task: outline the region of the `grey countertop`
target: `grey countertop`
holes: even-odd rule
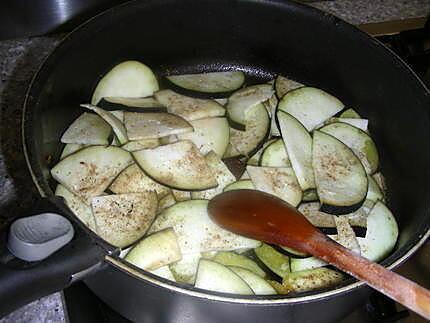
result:
[[[52,35],[54,36],[37,37],[14,40],[0,41],[0,173],[0,230],[4,222],[1,218],[23,213],[37,199],[37,193],[27,170],[22,149],[21,136],[21,109],[26,89],[32,76],[43,59],[55,46],[64,35]],[[358,24],[387,21],[426,16],[430,11],[430,0],[385,0],[371,1],[337,0],[339,1],[315,2],[311,5],[334,14],[351,23]],[[0,323],[19,322],[65,322],[61,293],[55,293],[30,304],[0,320]]]

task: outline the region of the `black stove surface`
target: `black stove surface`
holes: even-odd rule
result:
[[[406,31],[398,34],[378,37],[377,38],[406,61],[430,89],[430,20],[423,29]],[[77,283],[64,290],[64,296],[69,323],[125,323],[130,321],[121,316],[105,304],[82,283]],[[393,322],[405,322],[410,323],[425,322],[425,320],[406,310],[380,293],[374,292],[364,305],[357,309],[342,321],[342,323]],[[401,274],[417,282],[425,287],[430,289],[430,262],[430,242],[428,241],[409,261],[397,270]]]

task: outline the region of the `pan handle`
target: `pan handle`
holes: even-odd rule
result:
[[[74,238],[66,245],[45,259],[38,262],[27,263],[16,258],[7,251],[5,240],[6,236],[5,232],[2,233],[3,243],[0,252],[0,318],[6,315],[16,309],[32,301],[61,290],[71,284],[74,274],[80,273],[78,278],[83,278],[92,271],[86,270],[90,268],[98,269],[102,266],[95,266],[98,264],[102,265],[104,258],[108,252],[106,248],[98,243],[80,227],[70,215],[56,207],[52,200],[55,198],[46,198],[41,202],[42,208],[39,205],[38,212],[41,208],[44,212],[56,212],[68,218],[73,224],[75,232]],[[35,214],[37,212],[31,212],[27,215]]]

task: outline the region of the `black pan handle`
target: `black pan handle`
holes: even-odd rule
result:
[[[75,232],[74,238],[69,243],[47,258],[39,262],[29,263],[25,262],[13,257],[7,250],[6,246],[6,232],[2,233],[3,237],[2,250],[0,257],[0,318],[18,308],[32,301],[61,290],[70,285],[73,275],[84,271],[99,264],[103,265],[103,260],[107,253],[106,246],[100,244],[80,227],[68,211],[60,210],[53,202],[54,197],[42,200],[42,210],[45,212],[55,212],[67,217],[73,224]],[[29,215],[40,213],[40,203],[37,212],[29,212]]]

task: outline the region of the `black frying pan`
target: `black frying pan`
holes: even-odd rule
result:
[[[396,249],[383,263],[387,265],[398,264],[411,254],[429,233],[430,219],[430,144],[429,93],[411,70],[396,56],[375,40],[331,15],[289,1],[213,0],[150,0],[131,2],[105,12],[74,31],[62,42],[44,63],[34,79],[27,95],[23,121],[23,133],[28,164],[41,195],[62,213],[74,218],[60,200],[52,199],[54,184],[49,176],[50,160],[57,160],[62,148],[58,141],[65,128],[82,112],[78,107],[79,103],[88,101],[99,78],[113,66],[126,59],[138,59],[151,66],[160,77],[168,73],[186,73],[240,68],[259,80],[266,80],[279,73],[309,85],[321,88],[335,95],[370,121],[370,129],[380,151],[381,167],[387,179],[389,205],[399,222],[400,236]],[[117,250],[103,243],[85,229],[78,229],[78,235],[70,244],[43,262],[25,270],[18,270],[0,265],[0,315],[30,300],[63,288],[69,284],[71,275],[100,262],[106,254],[115,254]],[[139,316],[139,301],[128,308],[119,300],[127,290],[122,290],[118,280],[113,280],[109,285],[116,286],[114,291],[93,287],[121,312],[129,310]],[[316,300],[338,296],[359,288],[357,284],[324,293],[314,292],[309,294]],[[305,300],[300,298],[291,299],[274,296],[273,305],[299,304]],[[167,298],[178,293],[182,296],[196,292],[191,288],[174,285],[174,292],[162,294]],[[146,287],[145,278],[137,279],[125,274],[128,287]],[[87,281],[94,286],[101,286],[100,277],[108,277],[103,270]],[[151,281],[151,286],[163,293],[169,289]],[[263,302],[255,301],[256,305],[266,308]]]

